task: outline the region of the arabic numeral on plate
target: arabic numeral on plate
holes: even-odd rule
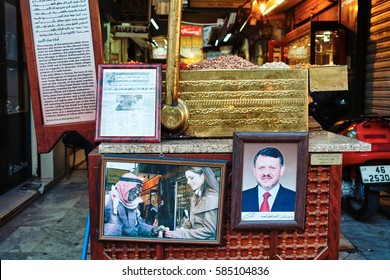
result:
[[[370,181],[371,182],[377,182],[378,180],[378,175],[369,175]]]
[[[377,167],[376,170],[377,173],[386,173],[385,167],[383,166],[379,166],[381,167]]]

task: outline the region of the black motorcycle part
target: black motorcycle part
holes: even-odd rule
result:
[[[378,191],[374,191],[360,183],[356,192],[361,192],[352,198],[352,196],[348,198],[348,203],[349,209],[353,217],[358,220],[365,222],[367,222],[372,219],[372,218],[376,213],[379,207],[380,198],[380,194]]]

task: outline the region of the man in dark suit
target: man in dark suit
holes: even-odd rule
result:
[[[273,147],[266,147],[258,152],[255,156],[253,161],[254,167],[254,175],[258,184],[254,187],[243,191],[242,196],[242,212],[293,212],[295,204],[295,192],[282,186],[279,182],[280,178],[283,174],[285,169],[283,155],[279,150]]]

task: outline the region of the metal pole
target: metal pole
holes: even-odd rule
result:
[[[88,212],[87,222],[86,227],[84,238],[84,242],[83,247],[81,260],[86,260],[86,256],[87,254],[89,241],[90,229],[90,213]]]
[[[179,79],[180,47],[180,34],[182,14],[182,0],[171,0],[169,4],[168,31],[168,45],[166,73],[166,105],[176,105],[179,97]]]

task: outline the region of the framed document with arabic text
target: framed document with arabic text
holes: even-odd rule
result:
[[[97,102],[96,133],[95,141],[100,142],[160,142],[161,138],[161,64],[132,64],[114,65],[105,64],[99,65],[98,80],[98,97]]]

